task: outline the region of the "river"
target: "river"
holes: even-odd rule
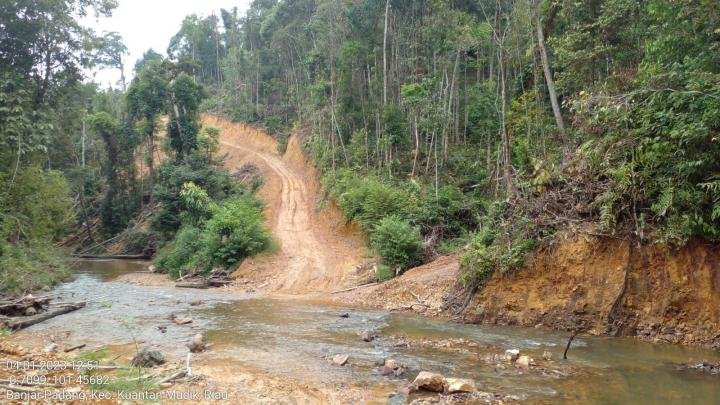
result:
[[[223,362],[225,368],[253,367],[276,376],[339,386],[349,384],[366,388],[380,402],[402,402],[407,399],[399,394],[388,398],[388,393],[397,391],[422,370],[435,371],[448,376],[474,379],[482,390],[513,395],[528,403],[649,404],[653,403],[702,404],[720,404],[720,377],[678,370],[677,363],[720,360],[720,353],[706,349],[646,343],[630,339],[579,336],[574,342],[567,361],[561,360],[567,334],[539,329],[466,325],[416,316],[373,310],[345,308],[294,298],[274,298],[217,291],[138,286],[115,280],[120,274],[145,270],[146,263],[111,261],[88,261],[79,263],[74,279],[57,287],[50,293],[64,301],[88,301],[86,308],[31,327],[17,335],[68,332],[73,340],[91,345],[125,345],[131,342],[155,347],[180,359],[188,350],[183,346],[195,332],[202,331],[213,348],[204,355],[206,362]],[[536,359],[540,367],[527,371],[498,362],[493,356],[514,347]],[[377,361],[390,356],[408,369],[404,376],[391,378],[379,375]],[[343,367],[334,366],[326,359],[335,354],[348,354],[350,365]],[[171,314],[193,317],[192,325],[174,325],[169,319]],[[366,343],[358,336],[362,330],[377,330],[379,338]],[[552,361],[541,360],[544,351],[552,352]],[[161,324],[167,327],[165,333],[158,329]]]

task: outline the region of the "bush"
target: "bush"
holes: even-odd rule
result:
[[[381,264],[377,266],[376,275],[377,280],[381,282],[386,281],[395,277],[395,273],[390,267],[386,265]]]
[[[435,229],[444,237],[457,236],[461,234],[465,228],[471,227],[475,224],[475,220],[472,216],[469,209],[465,208],[465,200],[463,194],[457,187],[451,186],[444,186],[439,188],[437,193],[432,189],[427,190],[425,198],[420,199],[414,214],[415,223],[418,224],[423,232],[429,232]]]
[[[0,183],[11,191],[2,191],[0,213],[15,222],[20,237],[27,239],[43,239],[48,238],[55,239],[59,238],[74,215],[72,208],[73,201],[70,188],[62,173],[54,170],[46,171],[38,167],[28,167],[19,171],[12,187],[8,187],[8,180],[0,176]]]
[[[184,202],[180,194],[184,184],[193,183],[203,189],[212,200],[221,200],[227,198],[237,191],[229,174],[219,166],[219,162],[198,150],[179,161],[168,160],[161,165],[158,171],[158,176],[155,187],[155,197],[161,204],[160,212],[153,218],[152,227],[166,240],[172,239],[173,235],[182,226],[181,213],[184,209]]]
[[[493,226],[487,226],[475,233],[471,234],[470,241],[459,259],[462,272],[462,281],[467,285],[480,285],[496,271],[503,273],[519,268],[524,264],[526,255],[536,247],[537,240],[524,234],[524,225],[516,234],[509,236],[505,235],[501,237]]]
[[[238,198],[230,201],[218,208],[206,225],[201,237],[202,249],[200,253],[211,267],[218,266],[225,268],[230,268],[239,264],[245,258],[261,252],[269,248],[271,241],[270,236],[263,226],[262,219],[261,205],[258,200],[249,198]]]
[[[31,291],[46,286],[54,285],[69,275],[63,253],[56,248],[50,241],[34,241],[11,243],[1,240],[0,245],[0,293],[12,294]]]
[[[73,219],[72,200],[69,187],[62,173],[54,170],[46,171],[38,167],[25,167],[18,171],[14,183],[10,183],[9,175],[0,173],[0,227],[0,293],[20,293],[56,283],[68,275],[62,251],[55,247],[53,241],[61,237],[67,224]]]
[[[200,239],[201,231],[199,228],[192,226],[185,226],[178,231],[175,240],[164,247],[158,254],[155,263],[159,269],[167,271],[174,277],[178,277],[181,271],[190,272],[189,266],[194,256],[202,247]]]
[[[155,244],[155,236],[153,232],[141,229],[131,229],[127,231],[125,252],[132,254],[137,254],[150,253],[154,252]]]
[[[402,272],[411,266],[419,262],[422,254],[422,240],[419,231],[407,222],[395,216],[390,216],[380,220],[371,237],[371,245],[381,257],[384,264],[394,269],[398,269]]]
[[[166,246],[159,254],[156,260],[156,265],[161,269],[167,271],[172,275],[177,277],[181,271],[187,273],[196,271],[207,272],[216,267],[229,269],[241,263],[245,258],[261,252],[269,248],[271,244],[270,236],[263,226],[262,221],[262,204],[252,196],[243,196],[231,199],[219,206],[214,206],[212,216],[203,224],[194,223],[183,226],[177,235],[175,241]]]
[[[379,179],[373,176],[361,178],[349,171],[339,171],[324,178],[325,187],[330,191],[330,196],[336,199],[347,220],[357,220],[365,232],[371,232],[382,218],[393,215],[403,218],[408,218],[416,204],[414,196],[400,188],[383,182]]]

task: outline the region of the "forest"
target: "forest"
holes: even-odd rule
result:
[[[63,402],[174,402],[393,404],[466,403],[715,404],[720,396],[720,51],[720,2],[716,0],[55,0],[0,0],[0,364],[0,403]]]
[[[198,123],[203,112],[261,126],[279,140],[281,152],[291,134],[297,134],[322,175],[324,194],[318,205],[336,202],[347,220],[357,222],[380,262],[377,277],[383,281],[445,253],[460,256],[461,280],[470,291],[479,288],[490,275],[519,269],[529,253],[565,230],[679,247],[695,239],[717,243],[720,236],[720,4],[713,0],[254,0],[247,11],[224,9],[217,15],[188,15],[165,50],[149,50],[134,65],[132,77],[106,90],[84,79],[86,69],[101,67],[125,71],[127,50],[118,33],[97,33],[84,27],[78,18],[89,14],[110,15],[117,4],[112,0],[36,0],[0,3],[0,285],[4,291],[28,290],[56,282],[67,273],[66,252],[102,252],[101,242],[122,234],[128,242],[128,253],[157,255],[156,265],[173,274],[236,267],[244,258],[273,247],[272,238],[262,226],[262,201],[254,195],[259,184],[237,184],[216,153],[219,129]]]

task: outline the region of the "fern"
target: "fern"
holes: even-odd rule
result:
[[[658,216],[665,217],[668,211],[672,207],[674,200],[675,189],[672,185],[668,185],[662,192],[659,197],[657,201],[651,206],[651,210],[657,214]]]

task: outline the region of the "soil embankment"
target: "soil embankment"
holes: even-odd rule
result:
[[[674,251],[659,245],[638,246],[624,240],[577,235],[560,237],[551,245],[536,252],[528,260],[525,266],[510,274],[493,276],[472,299],[462,315],[464,322],[551,328],[563,330],[580,329],[589,334],[616,336],[636,336],[649,341],[700,345],[720,348],[720,251],[714,246],[694,241],[681,249]],[[443,257],[434,262],[409,271],[404,275],[385,284],[347,293],[336,299],[393,309],[411,310],[423,314],[455,315],[446,309],[456,295],[455,279],[460,267],[455,258]],[[362,294],[368,294],[368,299],[363,300]]]
[[[616,336],[637,336],[649,340],[720,347],[720,251],[715,247],[694,241],[676,252],[660,245],[638,246],[628,241],[593,237],[559,238],[555,244],[536,253],[523,268],[511,275],[493,278],[482,291],[475,296],[465,316],[467,321],[500,324],[515,324],[525,326],[542,325],[560,329],[583,326],[589,333]]]

